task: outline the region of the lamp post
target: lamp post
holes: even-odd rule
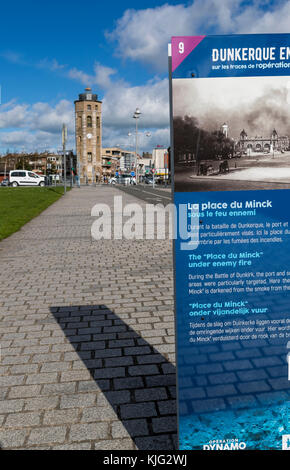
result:
[[[135,146],[136,160],[136,184],[138,184],[138,146],[138,120],[141,114],[141,112],[139,108],[137,107],[133,116],[136,122]]]
[[[64,167],[64,194],[66,194],[66,151],[67,133],[67,128],[65,124],[63,124],[62,133],[62,141],[63,149]]]

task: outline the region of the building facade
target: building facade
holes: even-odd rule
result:
[[[136,166],[136,157],[135,152],[123,149],[119,147],[107,147],[102,149],[102,160],[103,176],[111,176],[115,175],[116,171],[123,171],[123,172],[135,170]]]
[[[265,137],[259,136],[253,137],[249,137],[244,129],[240,132],[240,137],[236,144],[236,150],[244,152],[250,152],[248,151],[268,153],[275,151],[286,151],[289,147],[289,136],[279,136],[276,130],[274,128],[270,137]]]
[[[92,93],[91,88],[86,88],[84,92],[79,95],[79,99],[75,101],[75,125],[76,149],[78,166],[77,171],[82,183],[86,182],[90,183],[94,182],[102,176],[102,102],[98,100],[98,96]]]
[[[165,179],[168,179],[169,175],[169,171],[170,167],[168,150],[165,148],[158,146],[153,149],[152,156],[153,163],[156,175],[161,177]]]

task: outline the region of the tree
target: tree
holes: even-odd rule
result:
[[[229,158],[233,152],[233,144],[231,140],[224,135],[224,133],[219,130],[211,132],[199,127],[196,119],[188,116],[174,118],[174,152],[175,162],[177,163],[182,155],[193,155],[195,159],[198,168],[202,160],[214,160],[222,158],[225,159]]]

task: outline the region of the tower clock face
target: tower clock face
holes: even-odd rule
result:
[[[92,135],[93,134],[89,133],[88,132],[87,137],[89,140],[92,139]]]

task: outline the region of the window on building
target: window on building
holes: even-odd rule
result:
[[[92,153],[90,152],[88,152],[87,157],[88,162],[92,162]]]
[[[87,110],[91,111],[89,110],[91,110],[91,105],[87,105]]]
[[[98,110],[98,105],[95,105],[95,110]]]
[[[92,117],[91,116],[87,116],[87,127],[90,128],[92,127]]]
[[[100,127],[100,119],[98,115],[96,118],[96,124],[97,128]]]
[[[97,144],[99,144],[100,139],[98,135],[97,138]]]

